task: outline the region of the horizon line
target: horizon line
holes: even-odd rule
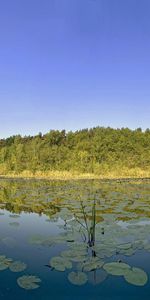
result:
[[[98,126],[89,127],[79,128],[81,129],[68,130],[64,128],[62,129],[50,129],[44,133],[44,132],[39,131],[38,133],[32,134],[24,134],[24,135],[19,133],[10,135],[2,138],[0,136],[0,140],[4,140],[8,139],[12,137],[20,136],[21,138],[30,137],[34,137],[39,135],[40,133],[42,137],[43,136],[53,131],[58,131],[60,132],[65,131],[66,135],[67,134],[70,132],[74,133],[79,132],[85,130],[89,130],[87,131],[97,128],[109,129],[116,130],[122,130],[127,129],[131,131],[136,131],[138,130],[144,133],[150,129],[149,127],[145,129],[141,128],[143,127],[139,127],[132,129],[134,128],[124,127],[118,127],[104,126],[96,125]]]

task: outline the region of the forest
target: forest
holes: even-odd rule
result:
[[[126,128],[117,129],[100,127],[95,127],[90,129],[84,129],[73,132],[71,131],[67,132],[64,130],[51,130],[45,134],[40,133],[34,136],[26,136],[16,135],[0,140],[0,175],[15,174],[22,174],[28,172],[32,174],[36,174],[40,171],[42,175],[54,171],[65,172],[88,173],[106,177],[112,174],[112,176],[137,176],[141,177],[150,175],[150,128],[144,131],[140,128],[133,130]]]

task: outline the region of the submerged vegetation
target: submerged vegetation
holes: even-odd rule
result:
[[[135,130],[131,130],[127,128],[117,129],[98,127],[91,129],[84,129],[79,131],[66,133],[65,129],[61,131],[56,130],[52,130],[46,134],[42,135],[41,133],[35,136],[28,136],[22,137],[19,135],[0,140],[0,175],[7,176],[13,176],[32,177],[64,179],[81,178],[98,178],[107,177],[111,178],[122,177],[150,177],[150,130],[148,129],[144,132],[139,128]]]

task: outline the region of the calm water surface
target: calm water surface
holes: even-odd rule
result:
[[[34,299],[40,300],[57,299],[67,300],[82,299],[92,300],[105,299],[125,299],[148,300],[150,296],[150,180],[134,181],[99,181],[95,180],[71,181],[17,180],[0,179],[0,299],[13,299],[17,300]],[[32,281],[30,275],[38,277],[39,282]],[[117,270],[125,263],[125,270]],[[116,262],[110,271],[110,267],[112,262]],[[25,280],[29,280],[29,286]]]

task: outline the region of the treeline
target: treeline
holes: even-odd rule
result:
[[[140,128],[133,130],[127,128],[117,129],[98,127],[90,129],[85,129],[74,132],[67,132],[64,130],[60,131],[56,130],[52,130],[46,134],[39,133],[37,136],[28,136],[22,137],[19,135],[12,136],[8,138],[0,140],[0,175],[12,172],[19,174],[25,170],[34,173],[38,171],[44,172],[51,171],[67,171],[83,173],[105,174],[105,172],[124,169],[124,168],[129,170],[137,168],[141,170],[150,170],[150,128],[143,132]]]

